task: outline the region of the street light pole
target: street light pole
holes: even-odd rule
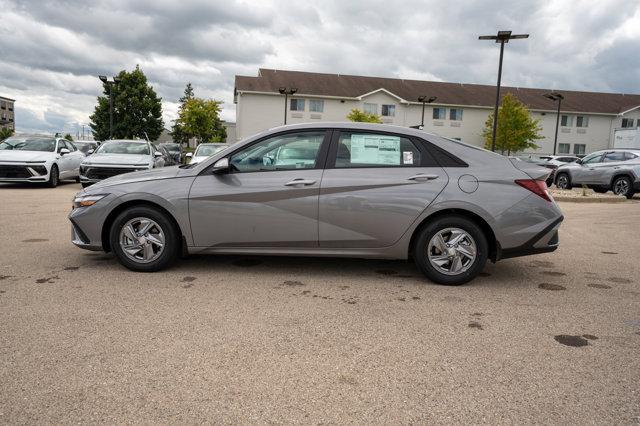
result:
[[[508,30],[509,31],[498,31],[497,35],[488,35],[479,37],[480,40],[495,40],[496,43],[500,43],[500,50],[498,74],[497,83],[496,98],[493,121],[492,140],[492,151],[495,151],[496,143],[497,121],[498,111],[500,100],[501,77],[503,60],[504,44],[509,42],[512,39],[521,39],[528,38],[530,34],[518,34],[512,35],[512,31]]]
[[[284,116],[284,125],[288,124],[287,123],[287,107],[288,95],[292,95],[296,93],[298,89],[296,88],[291,88],[287,89],[286,87],[280,87],[279,89],[279,93],[285,95]]]
[[[437,98],[436,96],[432,96],[428,98],[425,96],[420,96],[419,98],[418,96],[418,101],[422,103],[422,112],[421,127],[424,128],[425,104],[430,103],[434,102]]]
[[[109,139],[113,139],[113,86],[120,82],[120,78],[114,76],[112,81],[108,80],[107,76],[104,75],[100,75],[99,78],[105,85],[106,83],[109,93]]]
[[[553,101],[558,101],[556,123],[553,152],[553,155],[556,155],[557,149],[558,133],[559,123],[560,117],[561,103],[565,96],[557,92],[553,92],[543,95],[543,96]]]

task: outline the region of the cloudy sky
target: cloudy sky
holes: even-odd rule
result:
[[[177,112],[177,102],[187,82],[193,83],[196,95],[224,101],[223,119],[236,120],[232,94],[235,74],[257,75],[258,67],[472,83],[495,84],[498,50],[494,43],[477,40],[478,35],[495,33],[499,28],[532,34],[529,39],[508,43],[502,79],[505,85],[631,93],[640,93],[640,3],[636,0],[524,0],[509,2],[502,0],[419,1],[357,0],[290,1],[190,0],[98,0],[24,1],[0,0],[0,95],[16,99],[16,123],[19,131],[74,131],[88,122],[101,87],[97,74],[111,75],[139,64],[162,99],[166,128]]]

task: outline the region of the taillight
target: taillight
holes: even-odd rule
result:
[[[547,201],[551,202],[553,201],[550,195],[545,181],[540,180],[528,179],[519,179],[514,182],[524,188],[532,192],[541,197]]]

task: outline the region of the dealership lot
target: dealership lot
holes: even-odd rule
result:
[[[561,247],[554,253],[489,264],[480,278],[466,286],[449,288],[424,281],[415,266],[408,262],[335,259],[194,256],[159,274],[138,274],[122,268],[111,255],[81,251],[71,244],[67,214],[79,185],[66,183],[55,189],[0,184],[1,209],[0,282],[0,423],[142,422],[260,422],[359,423],[464,422],[519,423],[542,422],[637,423],[640,416],[640,274],[638,234],[640,203],[560,204],[566,218],[560,233]]]

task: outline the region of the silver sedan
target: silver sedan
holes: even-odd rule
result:
[[[431,281],[450,285],[463,284],[481,273],[486,261],[553,251],[558,247],[558,230],[563,217],[544,184],[550,170],[417,130],[385,125],[354,123],[319,123],[286,126],[269,130],[227,148],[196,164],[120,175],[102,181],[76,195],[70,216],[73,243],[84,249],[113,251],[123,265],[135,271],[155,271],[165,268],[180,255],[188,253],[329,256],[393,259],[412,259]]]

